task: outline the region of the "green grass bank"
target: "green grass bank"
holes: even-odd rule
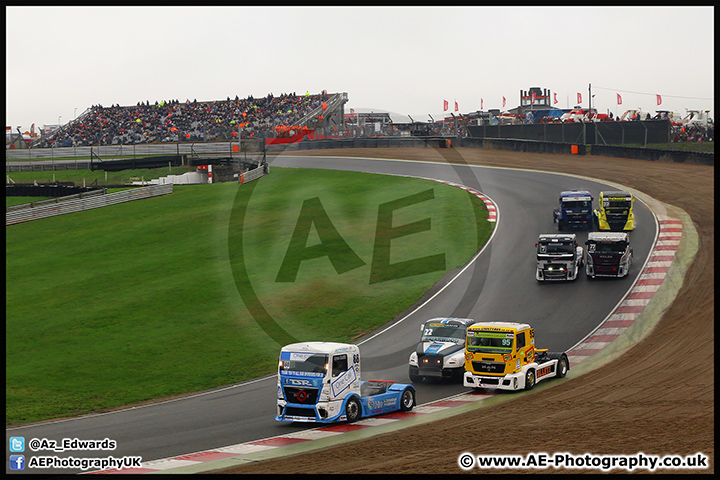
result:
[[[415,302],[448,271],[466,263],[488,239],[493,225],[475,217],[488,218],[483,202],[463,190],[424,180],[348,172],[274,168],[271,174],[247,185],[227,184],[175,186],[173,194],[14,225],[6,229],[6,425],[81,414],[221,386],[273,373],[281,344],[265,330],[241,295],[249,287],[283,334],[299,340],[350,341],[385,324]]]

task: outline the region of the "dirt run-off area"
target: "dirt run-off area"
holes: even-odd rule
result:
[[[708,457],[709,468],[696,470],[658,469],[654,473],[714,473],[714,166],[659,162],[595,156],[543,154],[467,148],[359,148],[355,149],[302,151],[292,154],[387,158],[416,160],[447,161],[477,165],[531,169],[580,175],[620,184],[637,190],[689,214],[698,233],[699,248],[676,298],[648,336],[603,367],[513,399],[434,422],[413,426],[377,436],[293,456],[251,463],[219,472],[250,474],[270,473],[417,474],[456,474],[465,472],[458,467],[458,457],[466,451],[474,455],[524,455],[543,452],[549,454],[565,452],[575,455],[670,455],[691,456],[700,452]],[[468,473],[601,473],[595,469],[521,469],[485,470],[475,467]],[[625,473],[617,468],[609,473]]]

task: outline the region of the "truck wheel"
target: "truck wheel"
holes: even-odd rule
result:
[[[403,392],[401,398],[401,411],[411,411],[415,404],[415,397],[413,389],[407,387]]]
[[[526,374],[525,381],[525,390],[531,390],[535,385],[536,379],[535,375],[535,371],[533,369],[529,369]]]
[[[361,407],[360,403],[356,397],[354,397],[347,401],[346,410],[347,422],[350,423],[354,422],[360,419],[361,415]]]
[[[563,353],[558,361],[556,374],[556,378],[561,378],[565,377],[569,368],[569,361],[566,355]]]
[[[409,377],[412,383],[420,383],[423,379],[424,377],[420,375],[416,374],[412,367],[409,370]]]

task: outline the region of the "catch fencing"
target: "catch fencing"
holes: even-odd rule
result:
[[[6,226],[38,219],[69,213],[73,213],[96,208],[172,193],[173,189],[173,184],[166,184],[135,188],[110,194],[99,194],[93,195],[83,194],[83,198],[64,197],[7,208],[6,215]]]

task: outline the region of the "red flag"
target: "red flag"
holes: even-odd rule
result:
[[[557,98],[557,94],[555,92],[554,95],[554,104],[557,104],[558,102]]]
[[[661,95],[658,94],[657,97],[657,104],[658,106],[661,105],[662,102]]]
[[[481,97],[481,111],[483,108],[483,100]]]
[[[580,104],[582,103],[582,97],[581,93],[578,92],[577,95],[577,103]]]
[[[460,110],[459,109],[457,101],[455,101],[455,110],[456,112]]]
[[[620,105],[622,104],[622,99],[620,94],[617,94],[617,104]]]
[[[535,96],[535,92],[531,92],[531,104],[534,104],[536,95]]]
[[[503,105],[502,103],[503,109],[506,105],[506,99],[503,95],[502,99],[503,97]]]
[[[448,101],[444,100],[443,103],[444,101],[444,111],[447,111],[448,109]]]

